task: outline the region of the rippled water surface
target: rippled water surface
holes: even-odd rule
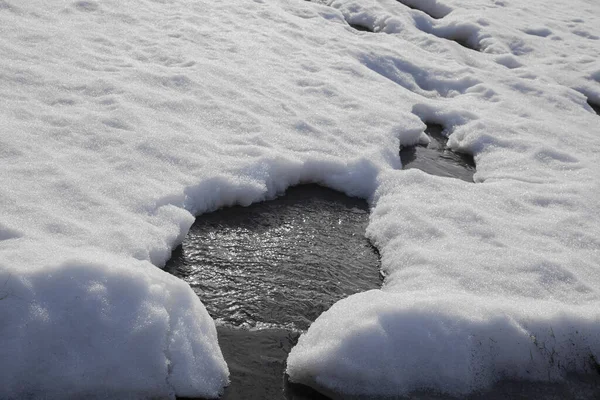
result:
[[[380,287],[378,254],[363,235],[368,221],[368,206],[364,200],[350,198],[332,190],[314,185],[305,185],[289,189],[283,197],[245,207],[233,207],[200,216],[181,247],[176,250],[166,268],[170,272],[186,280],[202,300],[213,318],[236,327],[278,327],[304,330],[320,314],[338,300],[355,293]]]
[[[297,342],[300,333],[282,329],[264,329],[258,330],[236,329],[225,326],[218,326],[219,343],[229,367],[231,384],[225,390],[222,400],[232,400],[236,399],[255,400],[285,399],[290,400],[310,400],[329,399],[312,389],[302,385],[296,385],[287,381],[285,371],[287,356],[291,349]]]
[[[243,207],[231,207],[198,217],[183,245],[176,249],[166,267],[167,271],[187,281],[219,324],[217,328],[220,345],[231,372],[231,383],[223,395],[224,399],[311,399],[326,398],[308,388],[288,383],[284,375],[287,355],[297,340],[301,330],[305,330],[319,315],[337,301],[354,293],[380,287],[379,262],[378,254],[364,236],[368,218],[368,206],[364,200],[350,198],[332,190],[315,185],[304,185],[288,189],[285,195],[274,200]]]

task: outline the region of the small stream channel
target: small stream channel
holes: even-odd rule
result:
[[[287,355],[303,331],[323,312],[337,301],[352,294],[381,287],[379,255],[364,236],[370,211],[366,202],[317,185],[302,185],[288,189],[284,196],[247,207],[231,207],[198,217],[182,245],[175,250],[165,270],[185,280],[194,289],[218,325],[219,342],[231,372],[231,382],[222,399],[315,399],[325,398],[308,388],[288,383],[284,376]]]
[[[268,400],[273,399],[302,400],[328,398],[310,388],[288,382],[285,372],[287,355],[300,336],[318,316],[337,301],[352,294],[380,287],[382,282],[378,254],[364,236],[370,210],[366,202],[317,185],[302,185],[288,189],[284,196],[247,207],[230,207],[198,217],[182,245],[175,249],[164,270],[189,282],[217,323],[219,344],[230,370],[230,384],[220,399]],[[475,166],[472,156],[453,152],[447,148],[442,126],[428,123],[426,133],[431,139],[430,145],[401,148],[400,153],[403,169],[417,168],[434,175],[456,178],[472,182]],[[517,398],[564,399],[600,398],[600,376],[574,376],[561,383],[551,383],[502,381],[489,390],[471,394],[463,399],[473,400]],[[427,392],[412,394],[409,398],[424,400],[457,400],[451,396]]]
[[[370,212],[366,202],[317,185],[301,185],[290,189],[279,198],[245,207],[235,206],[199,216],[183,244],[174,250],[172,257],[165,267],[166,271],[185,280],[198,295],[217,324],[219,343],[229,367],[231,382],[221,399],[326,399],[322,395],[306,387],[289,383],[285,376],[286,358],[299,336],[319,315],[339,300],[352,294],[380,287],[382,282],[378,252],[364,236]],[[472,182],[475,169],[472,157],[447,150],[442,126],[428,124],[426,132],[431,139],[429,146],[418,146],[401,149],[400,156],[404,168],[418,168],[431,174],[457,178]]]
[[[404,169],[416,168],[432,175],[456,178],[469,182],[473,182],[473,177],[476,170],[474,160],[472,156],[468,154],[454,152],[447,147],[447,138],[443,133],[444,127],[438,124],[426,123],[427,127],[425,131],[426,135],[431,139],[429,145],[420,145],[400,148],[400,157]]]

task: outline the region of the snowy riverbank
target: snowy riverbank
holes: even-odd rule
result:
[[[600,359],[600,261],[599,117],[587,103],[600,104],[600,6],[588,0],[511,2],[498,0],[260,1],[84,1],[0,0],[0,321],[0,398],[87,396],[217,396],[229,376],[217,342],[213,322],[188,285],[159,270],[199,214],[224,206],[265,200],[300,182],[314,182],[369,200],[373,208],[367,234],[380,251],[386,279],[383,289],[351,296],[318,318],[290,355],[288,370],[292,380],[346,393],[390,395],[424,388],[459,394],[488,386],[499,379],[559,380],[568,372],[593,373],[593,358]],[[424,122],[444,125],[452,149],[473,154],[477,167],[474,183],[402,170],[397,148],[423,141]],[[357,31],[349,23],[377,32]]]

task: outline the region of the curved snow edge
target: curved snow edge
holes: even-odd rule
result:
[[[326,392],[348,395],[392,396],[405,395],[422,390],[432,390],[453,395],[461,395],[488,388],[502,380],[520,380],[544,382],[561,381],[568,373],[595,374],[600,353],[599,341],[600,329],[597,312],[591,307],[572,306],[573,311],[563,305],[549,302],[539,302],[536,308],[530,305],[525,308],[509,299],[501,308],[488,299],[474,300],[472,296],[434,297],[420,296],[417,301],[408,294],[397,294],[374,290],[351,296],[339,302],[320,316],[300,339],[289,355],[287,371],[291,381],[308,385]]]
[[[218,345],[215,324],[198,298],[187,284],[144,261],[124,260],[114,256],[90,252],[94,257],[73,259],[55,266],[25,272],[0,269],[0,280],[3,284],[0,336],[4,339],[0,351],[0,359],[11,361],[0,363],[0,398],[71,398],[88,396],[107,398],[172,398],[176,396],[216,398],[228,382],[228,369]]]

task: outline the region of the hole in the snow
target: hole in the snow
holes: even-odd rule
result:
[[[274,200],[255,204],[248,207],[235,206],[199,216],[182,245],[176,250],[166,267],[167,271],[187,281],[200,297],[214,319],[238,327],[256,327],[267,326],[306,329],[314,319],[335,302],[352,294],[379,287],[380,283],[378,254],[364,236],[369,212],[366,201],[348,197],[338,192],[316,185],[303,185],[288,189],[285,195]]]
[[[349,26],[356,30],[366,32],[374,33],[373,29],[369,27],[359,24],[349,23]]]
[[[427,127],[425,132],[429,137],[431,141],[427,146],[418,145],[416,146],[404,147],[400,149],[400,157],[404,169],[416,168],[432,175],[457,178],[469,182],[473,182],[473,176],[475,172],[475,165],[473,157],[467,154],[455,152],[446,147],[447,139],[443,132],[443,126],[436,124],[426,123]]]
[[[481,51],[479,44],[475,44],[470,38],[466,37],[459,36],[455,37],[450,36],[448,37],[444,37],[445,39],[453,41],[465,48],[475,51]]]
[[[301,399],[317,398],[315,393],[301,394],[300,386],[287,384],[283,375],[288,352],[296,341],[298,331],[307,329],[312,321],[337,301],[352,294],[380,287],[381,282],[378,253],[364,236],[368,220],[369,210],[366,202],[317,185],[302,185],[288,189],[285,195],[274,200],[255,204],[248,207],[235,206],[199,216],[182,245],[175,250],[165,270],[187,281],[200,298],[213,318],[218,321],[219,342],[231,371],[231,384],[226,390],[223,398],[275,398],[269,394],[285,392],[288,398]]]
[[[600,116],[600,104],[598,104],[591,102],[588,98],[587,102],[590,107],[596,112],[596,114]]]
[[[452,10],[450,7],[440,4],[435,1],[429,2],[425,2],[418,0],[396,0],[400,3],[412,9],[420,11],[426,14],[434,19],[440,19],[448,15]]]

